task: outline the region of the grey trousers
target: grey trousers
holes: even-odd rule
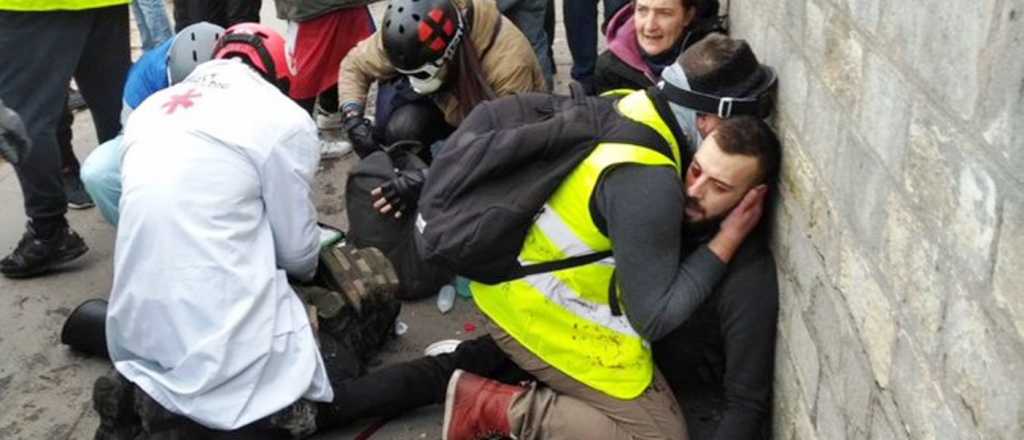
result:
[[[67,210],[60,173],[61,155],[57,140],[57,126],[63,112],[69,82],[74,77],[92,113],[99,143],[114,138],[121,131],[120,116],[123,87],[130,64],[129,29],[129,5],[116,6],[78,11],[26,12],[0,11],[0,54],[4,55],[0,67],[0,99],[21,115],[33,147],[16,170],[24,196],[25,212],[31,219],[61,217]]]
[[[533,48],[543,72],[547,88],[550,92],[553,86],[553,77],[555,70],[554,61],[549,50],[555,36],[547,34],[545,24],[549,0],[497,0],[498,9],[515,24],[528,40]]]
[[[592,440],[669,439],[674,440],[687,440],[688,436],[684,417],[669,386],[660,372],[656,370],[652,384],[637,398],[629,400],[617,399],[573,379],[543,361],[494,324],[489,322],[487,328],[497,345],[521,368],[536,378],[539,383],[517,399],[509,410],[509,419],[513,434],[520,440],[546,439],[553,440],[585,439]]]

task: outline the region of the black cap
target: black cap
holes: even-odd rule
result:
[[[685,50],[679,61],[686,74],[691,90],[705,94],[723,97],[752,98],[765,89],[774,76],[768,67],[760,63],[745,40],[732,39],[720,34],[712,34]]]

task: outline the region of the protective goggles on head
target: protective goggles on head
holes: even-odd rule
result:
[[[658,83],[657,88],[661,90],[670,102],[693,110],[702,113],[715,115],[724,119],[734,116],[745,115],[758,117],[764,119],[771,115],[774,104],[774,97],[777,86],[777,77],[774,71],[770,67],[762,66],[765,71],[767,78],[762,85],[749,93],[747,97],[729,97],[717,96],[696,91],[683,89],[663,80]]]

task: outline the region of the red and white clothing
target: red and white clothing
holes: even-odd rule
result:
[[[319,240],[315,208],[311,200],[313,177],[319,161],[317,131],[309,115],[250,68],[235,60],[216,60],[200,65],[184,82],[154,94],[132,113],[124,131],[123,186],[114,260],[114,276],[106,327],[109,352],[117,370],[167,409],[213,429],[234,430],[271,414],[300,399],[331,402],[333,394],[304,306],[288,284],[288,276],[309,280],[316,270]]]
[[[297,22],[289,21],[286,37],[287,46],[292,72],[296,75],[289,94],[295,99],[300,100],[313,98],[330,88],[335,87],[339,80],[339,66],[343,58],[361,41],[372,35],[374,27],[371,15],[367,7],[362,6],[336,10],[307,21]]]

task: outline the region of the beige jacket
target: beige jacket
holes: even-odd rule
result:
[[[545,90],[545,83],[540,66],[529,42],[510,20],[500,14],[494,0],[453,0],[463,11],[467,10],[469,2],[473,3],[472,29],[469,37],[482,57],[481,64],[485,77],[498,97],[524,92]],[[343,104],[355,101],[364,104],[369,87],[373,81],[387,79],[400,75],[388,59],[382,45],[382,35],[380,31],[358,44],[341,62],[339,78],[339,102]],[[456,127],[461,121],[457,100],[451,92],[440,92],[433,98],[445,115],[446,122]],[[499,35],[493,36],[500,19]]]

